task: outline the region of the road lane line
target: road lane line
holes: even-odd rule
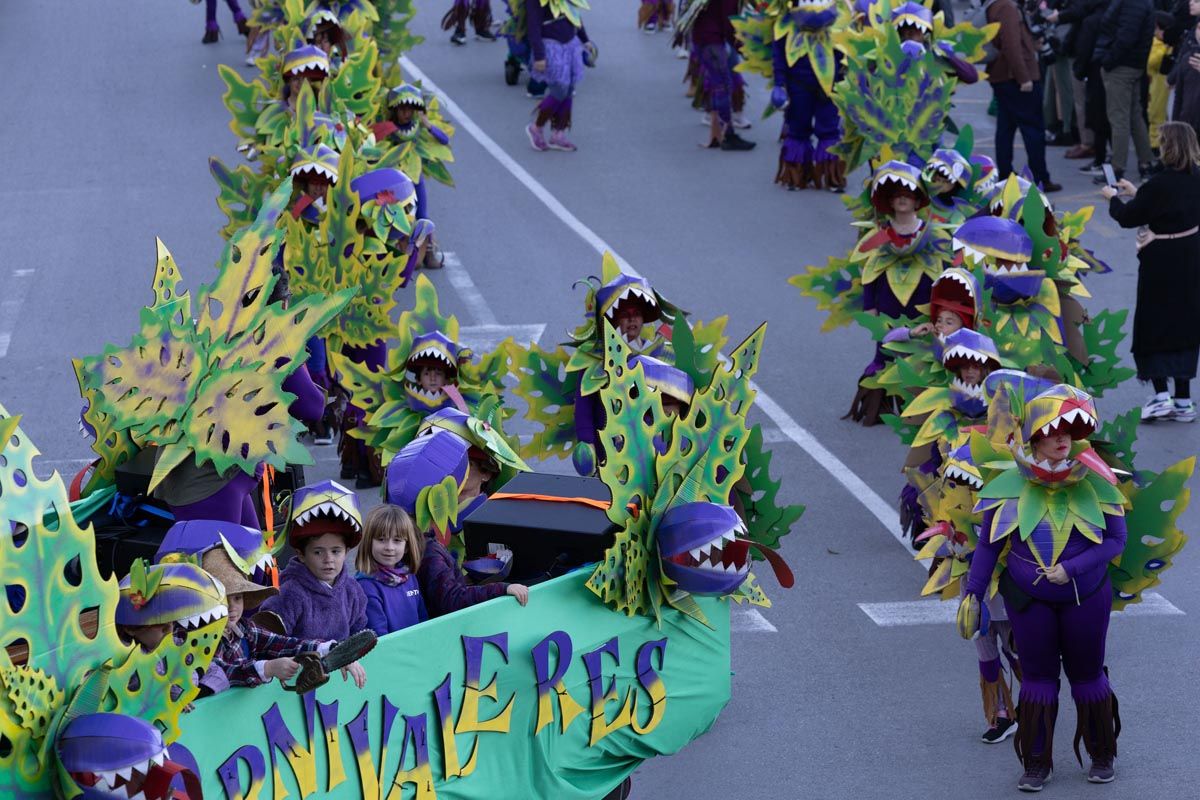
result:
[[[459,294],[464,303],[473,316],[476,324],[480,326],[498,326],[498,321],[494,313],[478,289],[455,252],[444,251],[447,278]]]
[[[12,289],[4,293],[8,296],[0,304],[0,358],[4,358],[8,351],[13,333],[20,315],[21,308],[33,284],[32,276],[36,270],[30,268],[12,270],[11,274],[14,284]]]
[[[400,62],[405,72],[422,83],[426,89],[437,94],[441,105],[456,122],[557,217],[599,254],[611,252],[623,266],[629,266],[614,248],[573,214],[544,186],[506,152],[456,103],[407,57],[402,56]],[[898,514],[895,508],[876,493],[855,473],[793,418],[761,388],[754,386],[759,407],[789,439],[799,446],[848,491],[907,549],[900,532]]]
[[[935,599],[881,603],[857,603],[858,607],[874,622],[881,627],[894,627],[954,624],[956,617],[958,604],[952,601],[943,601]],[[1186,614],[1156,591],[1142,594],[1142,602],[1128,606],[1122,611],[1113,613],[1113,619],[1156,616],[1181,616]]]
[[[755,608],[743,608],[736,606],[731,611],[731,631],[735,633],[777,633],[777,628],[772,624]]]

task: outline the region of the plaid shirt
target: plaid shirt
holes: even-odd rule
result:
[[[230,685],[241,686],[257,686],[267,682],[260,677],[254,662],[294,656],[303,652],[316,651],[323,642],[278,635],[267,630],[248,620],[241,620],[235,625],[228,626],[212,661],[212,668],[220,668],[228,678]]]

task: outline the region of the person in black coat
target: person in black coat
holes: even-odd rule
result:
[[[1073,72],[1076,79],[1085,82],[1086,94],[1084,124],[1093,132],[1091,157],[1093,161],[1081,170],[1094,175],[1101,175],[1101,166],[1106,160],[1107,145],[1111,135],[1108,117],[1101,64],[1095,57],[1096,46],[1100,31],[1101,17],[1110,0],[1077,0],[1057,17],[1072,24],[1072,28],[1067,34],[1073,48]]]
[[[1196,22],[1196,17],[1189,17],[1191,24],[1180,39],[1174,53],[1174,64],[1168,75],[1167,81],[1174,93],[1174,99],[1171,116],[1173,120],[1187,122],[1196,130],[1200,131],[1200,22]],[[1200,1],[1191,0],[1190,5],[1193,9],[1200,9]]]
[[[1094,57],[1101,67],[1106,97],[1106,109],[1112,133],[1112,166],[1118,177],[1124,177],[1130,134],[1134,139],[1140,171],[1143,177],[1149,176],[1154,158],[1143,108],[1143,84],[1155,28],[1155,10],[1151,0],[1111,0],[1101,17]]]
[[[1110,200],[1109,213],[1124,228],[1138,227],[1138,279],[1133,328],[1132,351],[1139,379],[1153,383],[1155,394],[1142,409],[1142,420],[1167,419],[1189,423],[1195,419],[1195,410],[1190,395],[1190,380],[1195,378],[1200,357],[1200,168],[1200,151],[1195,132],[1187,123],[1167,122],[1160,127],[1163,169],[1139,188],[1128,181],[1120,181],[1117,188],[1105,186],[1101,192]],[[1174,401],[1168,392],[1167,378],[1174,379]]]

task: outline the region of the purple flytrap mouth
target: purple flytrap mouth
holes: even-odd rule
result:
[[[734,592],[745,580],[749,573],[750,547],[755,547],[767,557],[781,585],[789,587],[795,582],[791,572],[776,553],[768,548],[744,538],[747,532],[745,525],[732,507],[712,503],[696,502],[680,505],[666,512],[657,528],[657,540],[664,574],[689,593],[705,595],[725,595]]]

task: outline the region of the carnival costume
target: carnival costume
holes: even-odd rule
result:
[[[984,58],[984,45],[994,37],[998,26],[990,25],[981,30],[967,22],[947,28],[940,13],[933,15],[925,5],[911,1],[895,7],[885,0],[870,4],[867,24],[860,29],[848,27],[834,31],[835,44],[846,57],[846,79],[836,84],[832,96],[842,118],[844,137],[833,151],[844,160],[848,172],[869,161],[874,163],[889,151],[894,158],[924,160],[936,149],[947,122],[953,94],[958,82],[978,77],[973,65]]]
[[[89,401],[85,417],[98,434],[94,448],[101,458],[95,473],[110,481],[117,467],[144,447],[158,447],[149,490],[165,482],[166,502],[192,516],[258,525],[251,508],[248,520],[246,498],[255,485],[260,462],[282,469],[289,463],[311,463],[311,456],[295,438],[301,424],[289,415],[282,383],[303,361],[304,342],[339,313],[355,292],[351,288],[327,296],[315,293],[293,302],[288,309],[272,301],[272,288],[278,279],[271,266],[281,242],[277,223],[292,188],[288,180],[267,200],[255,223],[236,235],[224,252],[216,281],[200,288],[195,306],[187,292],[178,292],[180,275],[169,252],[160,242],[154,280],[155,302],[142,313],[142,330],[127,347],[109,345],[101,355],[81,359],[76,365],[81,391]],[[178,469],[212,475],[212,479],[198,482],[172,474]],[[270,335],[252,336],[257,329]]]
[[[745,59],[737,66],[738,71],[760,73],[771,82],[771,105],[785,114],[780,156],[775,181],[789,189],[802,189],[808,186],[841,190],[846,186],[844,163],[830,150],[841,138],[838,111],[830,97],[836,79],[841,78],[833,31],[849,25],[849,13],[843,4],[834,0],[772,0],[765,12],[738,17],[733,20]]]
[[[665,31],[670,29],[675,12],[675,4],[670,0],[640,0],[637,18],[637,26],[648,34],[657,31]]]
[[[708,147],[730,150],[750,150],[755,145],[742,139],[734,131],[734,120],[744,105],[745,81],[735,70],[740,60],[736,49],[737,37],[732,20],[740,10],[740,0],[694,0],[680,20],[675,40],[678,45],[690,36],[692,56],[688,71],[696,81],[693,104],[708,112],[710,128],[713,134]]]
[[[582,79],[585,65],[594,64],[597,52],[582,24],[580,13],[589,9],[585,0],[525,0],[524,17],[532,61],[531,78],[547,85],[546,94],[534,110],[534,120],[525,128],[533,149],[541,151],[549,149],[572,151],[576,148],[567,137],[567,131],[571,126],[574,88]],[[542,130],[548,122],[551,129],[550,139],[546,139]],[[535,66],[540,63],[545,65],[540,69]]]
[[[975,433],[971,440],[972,457],[986,475],[975,510],[983,513],[981,530],[958,615],[958,628],[966,639],[988,626],[983,601],[1002,549],[1010,548],[999,584],[1022,663],[1021,720],[1015,747],[1027,773],[1021,783],[1047,781],[1053,770],[1052,748],[1061,670],[1066,672],[1077,708],[1075,752],[1082,740],[1092,760],[1091,780],[1109,781],[1121,723],[1104,660],[1106,631],[1114,600],[1123,604],[1153,582],[1185,540],[1175,527],[1177,508],[1164,512],[1155,494],[1177,488],[1176,477],[1192,473],[1194,458],[1175,465],[1161,475],[1139,475],[1136,482],[1121,479],[1110,464],[1115,452],[1102,453],[1086,441],[1097,429],[1097,414],[1091,398],[1077,388],[1003,370],[990,375],[986,385],[992,394],[987,434]],[[1068,433],[1072,441],[1068,457],[1058,462],[1035,457],[1027,449],[1043,437]],[[1053,583],[1047,577],[1061,567],[1067,580]],[[1137,534],[1127,536],[1127,521]]]
[[[453,4],[441,21],[442,30],[453,30],[451,42],[456,45],[465,45],[466,27],[469,19],[477,38],[486,41],[495,41],[496,35],[492,28],[492,14],[490,0],[452,0]]]
[[[217,19],[217,0],[205,0],[206,23],[204,35],[202,39],[202,44],[209,44],[217,42],[220,36],[220,30]],[[237,0],[224,0],[233,16],[238,31],[241,35],[245,36],[250,32],[246,17]]]

